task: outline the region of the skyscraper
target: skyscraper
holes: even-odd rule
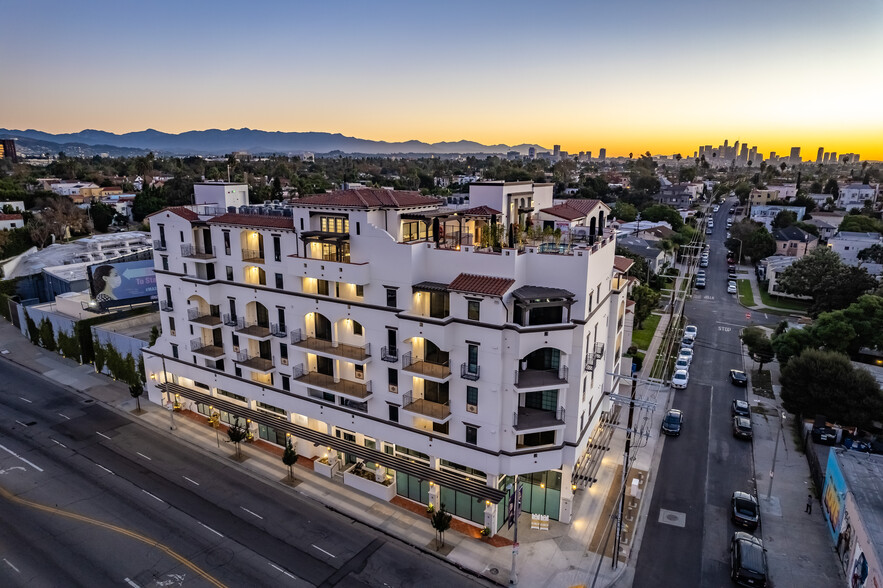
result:
[[[599,160],[602,161],[606,161],[606,148],[601,148],[599,151]]]
[[[529,159],[534,160],[536,157],[536,148],[534,147],[530,147],[528,151],[528,155]]]
[[[741,147],[741,151],[739,155],[739,159],[740,163],[746,163],[749,158],[749,149],[747,144],[743,144]]]
[[[816,163],[823,163],[824,149],[823,147],[819,147],[817,153]]]
[[[0,159],[9,159],[16,163],[17,157],[14,139],[2,139],[0,142]]]
[[[554,145],[553,148],[553,155],[554,157],[558,157],[560,154],[560,145]]]
[[[801,162],[800,147],[792,147],[790,151],[789,163],[793,165]]]
[[[828,162],[833,164],[838,162],[837,153],[838,152],[831,152],[829,160],[830,161]]]

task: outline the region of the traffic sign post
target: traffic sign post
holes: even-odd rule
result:
[[[751,313],[749,312],[747,312],[746,315],[745,314],[747,320],[750,320],[751,318]]]

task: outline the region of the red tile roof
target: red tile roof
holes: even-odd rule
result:
[[[198,214],[192,210],[182,206],[178,206],[174,207],[169,207],[149,215],[146,217],[149,218],[158,215],[164,212],[169,212],[177,215],[191,222],[199,220]]]
[[[565,204],[561,204],[548,208],[541,209],[541,212],[569,220],[574,220],[584,218],[586,215],[575,209],[570,207]]]
[[[458,214],[466,216],[482,216],[501,215],[501,212],[487,206],[482,205],[464,210],[459,210],[453,211]]]
[[[421,206],[429,206],[442,204],[442,200],[433,197],[423,196],[419,192],[377,189],[353,189],[351,190],[342,190],[324,194],[311,195],[291,201],[291,205],[299,205],[310,206],[321,205],[360,208],[399,208]]]
[[[592,213],[597,206],[602,204],[600,200],[592,199],[567,199],[564,203],[548,208],[543,209],[540,211],[569,220],[574,220],[585,217]]]
[[[471,274],[462,273],[449,284],[449,290],[464,292],[497,296],[501,296],[515,283],[515,279],[475,275]]]
[[[0,213],[0,221],[6,221],[23,220],[23,218],[21,214],[4,214]]]
[[[574,198],[572,199],[567,199],[564,204],[584,213],[586,215],[590,214],[599,204],[603,204],[600,200],[594,199],[578,199]]]
[[[614,269],[619,272],[624,273],[629,270],[634,263],[632,259],[622,256],[616,255],[614,258]]]
[[[256,215],[248,214],[226,213],[212,218],[208,222],[214,224],[228,224],[252,227],[261,227],[285,229],[294,229],[293,217]]]

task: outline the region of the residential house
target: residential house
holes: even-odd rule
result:
[[[758,277],[761,281],[767,280],[766,290],[769,294],[779,296],[797,299],[809,299],[809,296],[799,296],[788,293],[781,289],[778,283],[779,276],[788,268],[799,259],[798,257],[779,254],[765,258],[758,263]]]
[[[24,227],[24,222],[21,214],[8,214],[0,213],[0,230],[9,230]]]
[[[655,275],[662,271],[669,259],[665,251],[645,239],[627,235],[617,235],[617,246],[621,247],[633,254],[642,257],[648,264],[651,270]]]
[[[802,222],[815,226],[819,232],[819,238],[821,242],[826,242],[837,232],[837,227],[831,224],[823,218],[813,215],[813,217]]]
[[[599,200],[589,199],[568,199],[554,206],[540,209],[536,216],[537,221],[545,228],[560,229],[563,235],[568,236],[572,240],[579,241],[586,240],[592,243],[602,234],[607,225],[607,219],[609,218],[610,208]]]
[[[680,209],[689,208],[695,200],[695,193],[690,184],[684,183],[680,183],[667,186],[661,186],[658,194],[654,198],[655,201]]]
[[[772,185],[768,185],[766,190],[779,192],[778,193],[777,199],[786,202],[790,202],[796,198],[798,190],[796,183],[786,183],[788,184]]]
[[[801,221],[804,217],[806,213],[806,207],[777,205],[757,205],[750,208],[750,220],[763,224],[768,231],[772,231],[772,222],[781,211],[789,211],[794,213],[797,221]]]
[[[776,243],[776,251],[778,255],[782,255],[790,257],[800,258],[806,255],[818,246],[819,238],[795,226],[790,226],[783,228],[776,229],[771,232]]]
[[[879,184],[869,184],[851,183],[840,188],[836,204],[838,208],[849,210],[856,208],[862,208],[866,201],[870,201],[872,206],[876,203],[879,192]]]
[[[764,206],[769,204],[769,202],[779,200],[779,191],[774,189],[761,189],[753,188],[749,194],[748,203],[749,208],[753,208],[755,206]]]
[[[817,210],[821,210],[825,208],[828,204],[829,199],[833,201],[836,206],[836,201],[831,194],[807,194],[807,198],[811,199],[815,204]]]
[[[883,236],[875,232],[859,232],[839,231],[828,242],[828,247],[840,255],[843,262],[850,265],[857,265],[861,264],[867,268],[868,262],[863,262],[858,257],[860,252],[874,245],[883,245]]]
[[[80,202],[82,202],[82,194],[83,190],[89,191],[95,188],[99,188],[99,186],[91,182],[58,182],[50,185],[50,190],[59,195],[68,196],[73,198],[75,202],[79,198]]]

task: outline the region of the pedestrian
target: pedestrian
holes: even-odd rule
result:
[[[807,501],[805,511],[807,514],[811,514],[812,512],[813,498],[811,494],[809,494],[807,498]]]

